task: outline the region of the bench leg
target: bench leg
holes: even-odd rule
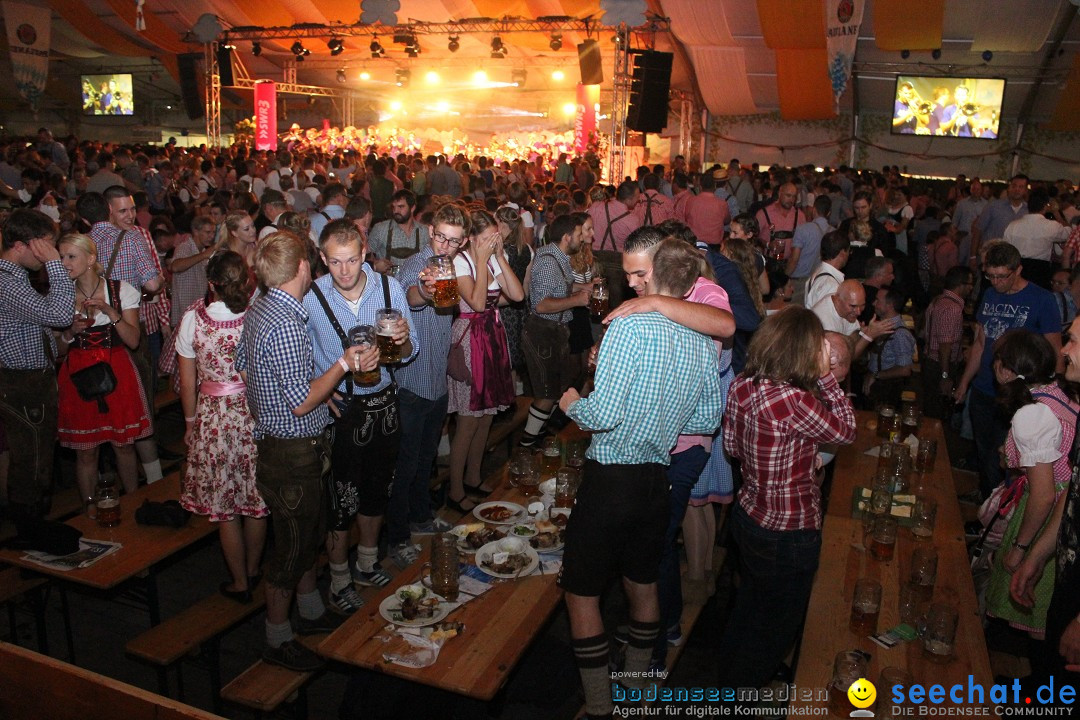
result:
[[[168,674],[168,666],[157,666],[156,670],[158,682],[158,693],[164,697],[170,697],[169,691]],[[178,698],[182,700],[182,691],[178,696]],[[180,683],[181,689],[182,690],[182,683]]]
[[[209,676],[212,695],[213,711],[218,715],[222,714],[222,700],[221,696],[222,686],[220,659],[220,637],[214,637],[204,645],[207,653],[207,659]]]
[[[17,633],[17,621],[14,604],[10,600],[7,604],[7,609],[9,624],[10,638],[10,642],[15,645],[19,645]]]
[[[307,687],[305,683],[297,692],[297,698],[294,704],[294,713],[297,720],[307,720],[308,716]]]
[[[47,656],[49,655],[49,647],[45,617],[46,605],[46,598],[41,586],[33,588],[30,592],[31,605],[34,614],[38,643],[38,648],[40,653]]]
[[[66,588],[62,583],[57,586],[60,599],[65,631],[65,638],[67,646],[70,664],[76,665],[73,635],[70,612]]]

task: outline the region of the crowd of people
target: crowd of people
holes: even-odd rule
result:
[[[741,584],[717,654],[721,687],[761,687],[774,676],[799,634],[820,554],[824,479],[836,447],[855,440],[855,409],[899,404],[902,391],[919,388],[924,413],[967,426],[981,483],[972,500],[997,499],[994,517],[1004,520],[986,588],[987,613],[1030,634],[1036,677],[1080,661],[1075,564],[1080,490],[1074,447],[1080,343],[1062,343],[1080,300],[1076,195],[1067,182],[1032,184],[1020,174],[1003,186],[966,179],[917,187],[897,170],[742,167],[738,160],[702,171],[678,157],[612,184],[600,184],[596,157],[538,157],[497,164],[485,158],[229,148],[125,147],[55,139],[43,128],[35,140],[2,147],[0,192],[9,199],[0,264],[0,412],[8,459],[4,512],[15,520],[47,514],[55,443],[76,451],[77,485],[89,505],[99,473],[99,447],[109,443],[125,491],[162,478],[151,411],[160,373],[173,376],[182,404],[188,453],[180,499],[185,508],[217,522],[229,576],[219,590],[238,602],[250,602],[255,584],[267,583],[266,661],[305,671],[322,663],[295,635],[331,631],[364,603],[356,588],[390,583],[383,560],[407,567],[419,558],[418,536],[451,529],[428,491],[445,421],[453,416],[445,508],[466,514],[490,491],[480,470],[493,420],[521,395],[532,399],[519,445],[532,449],[571,420],[592,434],[560,576],[589,716],[611,716],[609,645],[598,598],[618,576],[629,600],[624,676],[631,682],[662,666],[668,644],[679,644],[683,602],[704,602],[715,592],[717,519],[729,525]],[[86,378],[94,372],[113,376],[114,389],[95,395]],[[326,550],[330,587],[320,592],[315,561]],[[681,528],[689,570],[680,577],[677,538]],[[589,310],[594,297],[608,301],[610,312]],[[455,277],[456,300],[440,283]],[[275,543],[264,549],[269,520]]]

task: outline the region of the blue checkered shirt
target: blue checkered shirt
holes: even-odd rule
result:
[[[44,263],[49,277],[50,289],[48,295],[42,296],[30,285],[27,269],[5,260],[0,260],[0,328],[0,367],[16,369],[45,369],[53,365],[45,352],[45,342],[49,343],[53,359],[57,354],[55,340],[48,328],[62,328],[71,325],[75,310],[75,287],[66,270],[58,259]]]
[[[557,244],[548,244],[537,250],[532,263],[532,272],[530,285],[529,302],[530,309],[541,318],[568,324],[573,313],[569,310],[553,313],[536,313],[536,306],[547,297],[559,299],[568,297],[572,289],[572,270],[569,259]]]
[[[670,464],[670,453],[680,434],[711,434],[720,426],[723,413],[723,400],[716,344],[712,339],[669,320],[659,313],[652,312],[616,319],[610,326],[601,344],[593,393],[570,406],[567,415],[585,429],[594,431],[586,456],[602,464]]]
[[[137,229],[125,232],[118,227],[108,222],[103,221],[94,224],[89,234],[94,241],[97,249],[97,259],[103,269],[107,269],[115,244],[119,238],[123,237],[121,248],[116,257],[109,279],[125,281],[140,291],[144,285],[151,281],[161,273],[152,255],[148,243]]]
[[[302,304],[286,292],[272,287],[266,294],[255,300],[247,312],[236,357],[236,370],[246,372],[246,397],[255,422],[255,437],[298,438],[319,436],[330,422],[329,409],[322,402],[304,416],[295,417],[291,412],[308,398],[315,369],[312,347],[306,328],[307,314]]]
[[[381,276],[365,263],[362,267],[367,279],[360,300],[359,310],[355,315],[343,297],[333,286],[333,278],[328,274],[314,281],[326,298],[343,331],[347,333],[357,325],[375,325],[375,312],[385,307]],[[303,302],[307,317],[307,329],[313,345],[316,375],[323,374],[342,357],[343,349],[342,341],[326,315],[325,310],[310,289]],[[409,323],[413,354],[402,358],[403,363],[415,356],[418,350],[418,339],[410,318],[411,314],[403,290],[395,278],[389,278],[391,307],[399,310]],[[370,387],[353,386],[353,395],[371,394],[382,390],[390,384],[390,376],[386,367],[380,364],[380,383]],[[341,393],[346,393],[346,385],[343,379],[336,390]]]
[[[420,340],[420,351],[411,362],[401,367],[396,373],[397,381],[401,387],[426,400],[436,400],[447,394],[446,367],[451,341],[452,322],[454,317],[453,308],[437,309],[429,303],[417,308],[411,308],[410,318]],[[429,245],[404,261],[395,276],[406,289],[417,284],[420,271],[427,265],[428,260],[436,254]]]

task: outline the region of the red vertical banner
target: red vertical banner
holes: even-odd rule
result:
[[[578,83],[577,88],[576,113],[574,127],[574,149],[579,154],[583,154],[587,149],[590,141],[597,128],[596,104],[599,100],[600,85],[585,85]]]
[[[278,140],[276,102],[276,83],[268,80],[260,80],[255,83],[254,90],[255,125],[255,150],[277,150]]]

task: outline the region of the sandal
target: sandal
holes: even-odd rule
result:
[[[447,494],[445,502],[446,507],[466,515],[470,514],[475,506],[475,504],[469,507],[464,507],[461,503],[469,499],[466,494],[459,500],[454,500]]]
[[[466,494],[474,495],[480,497],[487,497],[494,491],[485,489],[481,485],[477,486],[470,485],[466,483],[462,483]]]

